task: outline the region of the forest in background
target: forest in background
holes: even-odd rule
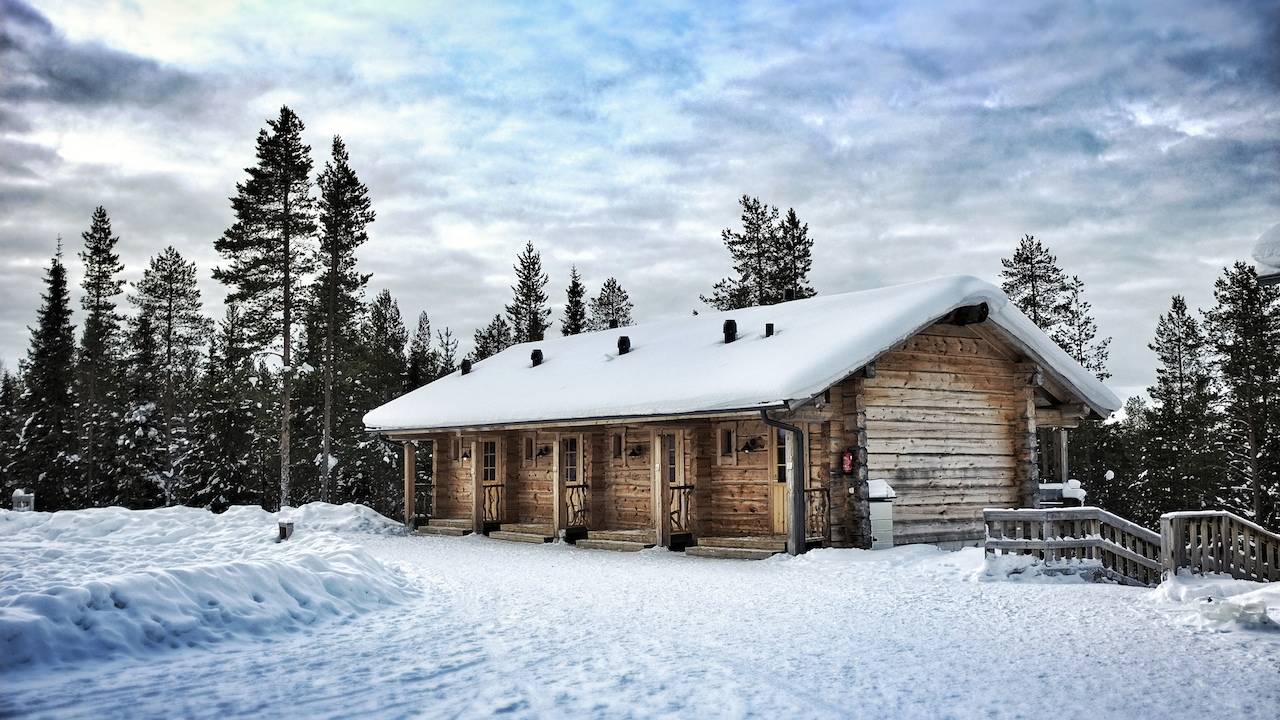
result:
[[[45,272],[43,296],[24,361],[0,375],[0,487],[34,489],[40,510],[117,505],[134,508],[181,504],[220,510],[239,503],[272,507],[318,500],[363,503],[393,517],[402,505],[398,449],[363,431],[360,418],[370,409],[450,372],[460,363],[458,339],[449,327],[434,328],[424,310],[408,328],[396,301],[386,289],[368,297],[370,277],[357,268],[357,254],[377,216],[340,137],[333,137],[328,161],[316,174],[302,121],[286,106],[256,137],[256,160],[230,198],[235,221],[214,243],[223,261],[211,272],[229,291],[218,321],[209,320],[197,286],[198,268],[170,246],[151,258],[140,279],[126,288],[108,212],[95,208],[78,253],[85,271],[79,292],[83,319],[76,328],[61,241]],[[1259,286],[1252,266],[1235,262],[1215,282],[1213,307],[1196,312],[1178,295],[1154,322],[1151,347],[1160,360],[1146,401],[1136,396],[1111,420],[1085,420],[1071,435],[1071,476],[1083,481],[1091,503],[1151,526],[1162,511],[1226,508],[1275,527],[1280,496],[1280,288]],[[699,299],[717,310],[769,304],[816,294],[808,279],[813,240],[796,214],[743,195],[739,227],[721,232],[733,271]],[[1099,338],[1082,279],[1066,273],[1043,242],[1027,235],[1001,264],[1002,289],[1076,361],[1106,380],[1109,338]],[[554,323],[542,258],[530,241],[516,259],[511,303],[473,334],[469,358],[477,363],[513,344],[542,339]],[[570,267],[559,331],[564,335],[632,324],[633,307],[626,290],[611,276],[590,297],[578,267]]]

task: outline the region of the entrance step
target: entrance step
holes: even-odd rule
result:
[[[496,530],[490,532],[488,536],[493,539],[516,542],[540,544],[550,542],[553,538],[552,536],[535,533],[517,532],[502,530]]]
[[[786,548],[786,537],[779,535],[762,536],[712,537],[698,537],[697,542],[698,547],[710,547],[761,550],[773,552],[784,552]]]
[[[687,547],[684,551],[686,555],[700,557],[731,559],[756,560],[766,559],[774,555],[776,551],[737,547],[699,546]]]
[[[591,530],[587,532],[587,539],[591,540],[614,541],[634,543],[653,546],[657,541],[656,533],[651,529],[621,529],[619,530]]]
[[[430,527],[444,527],[471,530],[473,527],[473,522],[469,519],[435,518],[430,518],[427,524]]]
[[[578,548],[614,551],[621,552],[637,552],[653,546],[651,544],[647,544],[640,542],[632,542],[617,540],[594,539],[589,537],[577,541],[574,546]]]
[[[468,535],[472,533],[472,529],[469,527],[464,528],[458,527],[431,525],[429,524],[415,529],[415,534],[426,535],[447,536],[458,537]]]
[[[499,531],[508,532],[540,535],[548,537],[554,537],[550,523],[502,523],[499,527]]]

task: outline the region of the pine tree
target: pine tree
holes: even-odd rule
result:
[[[567,298],[561,325],[562,335],[568,336],[582,333],[587,327],[585,296],[586,291],[576,267],[572,265],[570,280],[567,290]]]
[[[174,498],[173,467],[169,455],[169,442],[157,403],[165,372],[160,350],[156,341],[157,333],[149,312],[140,312],[130,323],[129,352],[125,360],[125,383],[127,390],[127,408],[114,441],[110,461],[112,484],[111,504],[136,509],[172,504]]]
[[[438,369],[438,358],[436,349],[432,345],[433,337],[428,314],[424,310],[419,316],[416,329],[410,341],[410,345],[407,365],[405,390],[411,391],[429,383],[437,377]]]
[[[512,345],[511,329],[502,314],[497,314],[485,328],[477,329],[474,334],[473,347],[470,357],[473,362],[478,362],[499,353]]]
[[[1092,458],[1082,458],[1079,462],[1086,468],[1085,477],[1089,504],[1098,506],[1125,518],[1149,518],[1150,509],[1144,506],[1142,495],[1148,472],[1147,444],[1150,433],[1148,425],[1149,410],[1141,396],[1132,396],[1125,402],[1122,420],[1097,424]],[[1079,444],[1073,439],[1073,447]]]
[[[119,238],[112,234],[111,223],[104,207],[98,206],[94,211],[89,229],[82,234],[84,245],[79,255],[84,267],[82,306],[86,313],[79,352],[77,392],[79,396],[82,431],[81,444],[83,482],[78,490],[82,502],[96,504],[104,498],[93,496],[97,489],[111,480],[99,477],[108,462],[109,442],[116,434],[115,422],[116,390],[120,349],[120,327],[122,319],[116,309],[116,297],[121,293],[123,265],[115,248]]]
[[[321,318],[324,335],[323,368],[323,403],[320,500],[327,501],[332,467],[333,402],[335,375],[340,358],[345,361],[350,352],[338,352],[336,345],[341,343],[349,348],[361,302],[361,295],[369,277],[355,271],[355,250],[367,240],[367,227],[376,218],[366,188],[349,164],[349,156],[340,136],[334,136],[332,146],[332,158],[319,177],[321,238],[320,253],[323,269],[314,289],[317,312]]]
[[[457,368],[457,359],[458,341],[447,326],[442,332],[437,330],[437,364],[435,376],[431,380],[453,373]]]
[[[72,391],[75,368],[75,342],[66,272],[60,243],[44,276],[45,289],[35,328],[30,329],[31,339],[24,365],[23,381],[24,389],[16,404],[21,424],[12,459],[4,473],[14,485],[34,490],[38,509],[52,511],[70,508],[74,487],[79,481],[76,435],[74,418],[75,402]]]
[[[793,294],[794,299],[813,297],[816,293],[808,281],[808,274],[812,267],[812,252],[813,240],[808,236],[808,223],[801,223],[793,208],[789,208],[778,229],[778,243],[773,276],[771,283],[775,293],[780,293],[784,299],[788,290]]]
[[[370,307],[368,319],[364,334],[365,358],[364,383],[374,396],[372,407],[388,402],[403,392],[407,369],[405,350],[408,341],[407,334],[398,305],[388,290],[383,289],[376,297]]]
[[[259,131],[256,149],[257,165],[246,169],[249,178],[237,184],[237,195],[231,201],[236,220],[214,244],[229,264],[214,270],[214,278],[233,287],[227,302],[244,305],[246,327],[258,348],[279,341],[283,364],[280,387],[279,441],[280,505],[288,505],[290,496],[290,439],[292,412],[293,337],[302,279],[315,263],[312,242],[316,227],[310,177],[311,168],[310,147],[302,142],[303,122],[287,106],[281,108],[277,119],[268,121],[269,129]]]
[[[590,330],[595,331],[609,328],[615,321],[618,328],[633,325],[632,312],[633,306],[626,291],[613,277],[609,277],[604,283],[600,292],[590,303],[590,321],[588,326]]]
[[[382,290],[371,304],[364,334],[365,359],[362,380],[368,395],[362,406],[371,408],[389,401],[403,393],[407,374],[405,351],[408,337],[398,306],[388,290]],[[339,500],[365,504],[383,513],[393,514],[396,506],[396,489],[399,485],[398,455],[377,437],[358,432],[353,439],[348,461],[344,462],[337,476],[336,493]]]
[[[1176,510],[1198,510],[1218,506],[1225,490],[1221,475],[1221,462],[1213,437],[1215,396],[1205,338],[1199,324],[1189,312],[1183,296],[1173,296],[1169,312],[1160,317],[1154,341],[1149,347],[1158,355],[1157,382],[1147,390],[1155,405],[1148,415],[1148,472],[1140,486],[1140,501],[1147,522],[1154,523],[1160,514]]]
[[[547,306],[548,298],[546,289],[549,279],[542,269],[540,254],[535,250],[532,242],[527,242],[514,267],[516,274],[516,284],[512,286],[513,302],[505,308],[509,319],[512,344],[542,340],[550,322],[551,309]]]
[[[210,344],[205,369],[201,377],[196,406],[189,419],[191,443],[178,496],[183,504],[221,511],[232,505],[266,503],[261,490],[272,474],[263,457],[267,443],[259,434],[260,405],[264,392],[253,385],[252,351],[242,311],[235,305],[229,305]]]
[[[152,258],[129,298],[137,311],[135,318],[145,318],[153,336],[144,339],[153,345],[157,354],[158,410],[153,415],[159,419],[168,442],[165,465],[166,488],[174,484],[187,442],[186,419],[193,408],[195,386],[203,349],[213,324],[203,315],[195,262],[188,262],[173,246],[169,246]],[[173,499],[171,491],[165,499],[169,503]]]
[[[780,275],[779,264],[780,233],[777,208],[745,195],[740,197],[742,232],[727,228],[722,231],[721,238],[731,256],[734,275],[717,282],[710,298],[703,296],[701,300],[720,310],[726,310],[752,306],[773,304],[783,299],[782,290],[774,285]]]
[[[1058,345],[1083,367],[1093,372],[1101,381],[1111,377],[1106,368],[1109,352],[1110,337],[1099,339],[1097,335],[1097,327],[1091,313],[1091,304],[1083,299],[1083,283],[1078,276],[1073,276],[1067,283],[1062,304],[1061,321],[1053,336]]]
[[[18,437],[18,400],[20,396],[19,378],[0,363],[0,476],[4,475],[3,471],[13,459]],[[3,497],[8,497],[14,488],[6,482],[0,488]]]
[[[1280,522],[1280,341],[1280,287],[1259,285],[1254,267],[1238,261],[1214,282],[1216,306],[1205,314],[1207,333],[1213,347],[1217,369],[1223,388],[1223,419],[1228,468],[1231,478],[1240,488],[1234,507],[1264,526],[1273,527]]]
[[[1057,260],[1039,240],[1030,235],[1024,235],[1012,258],[1002,258],[1002,290],[1038,327],[1052,336],[1056,334],[1061,323],[1068,290],[1065,274],[1057,264]]]

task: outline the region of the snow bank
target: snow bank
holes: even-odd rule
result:
[[[7,562],[0,574],[0,670],[124,654],[145,655],[160,649],[209,645],[231,639],[269,638],[281,632],[335,618],[347,618],[406,599],[410,587],[399,571],[385,566],[360,548],[349,533],[392,533],[400,526],[362,506],[312,504],[295,510],[295,535],[286,543],[276,543],[276,516],[255,507],[235,507],[220,515],[182,507],[140,511],[112,508],[53,513],[17,513],[0,510],[0,550]]]
[[[980,568],[971,575],[971,579],[979,582],[1000,581],[1063,583],[1095,582],[1101,577],[1102,565],[1098,561],[1065,559],[1056,561],[1050,565],[1032,555],[994,555],[985,558]]]
[[[1151,593],[1151,600],[1165,606],[1177,620],[1189,626],[1205,630],[1224,631],[1243,629],[1280,630],[1280,583],[1262,583],[1235,579],[1228,575],[1213,574],[1194,575],[1185,572],[1166,580]]]

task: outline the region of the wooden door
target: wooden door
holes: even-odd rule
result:
[[[791,471],[790,433],[773,427],[770,448],[769,504],[772,521],[772,531],[776,534],[785,534],[787,530],[787,517],[788,481]]]
[[[583,439],[581,435],[567,435],[560,438],[560,481],[564,490],[566,520],[565,524],[566,528],[584,528],[588,526],[589,504],[588,483],[585,474],[585,469]]]

